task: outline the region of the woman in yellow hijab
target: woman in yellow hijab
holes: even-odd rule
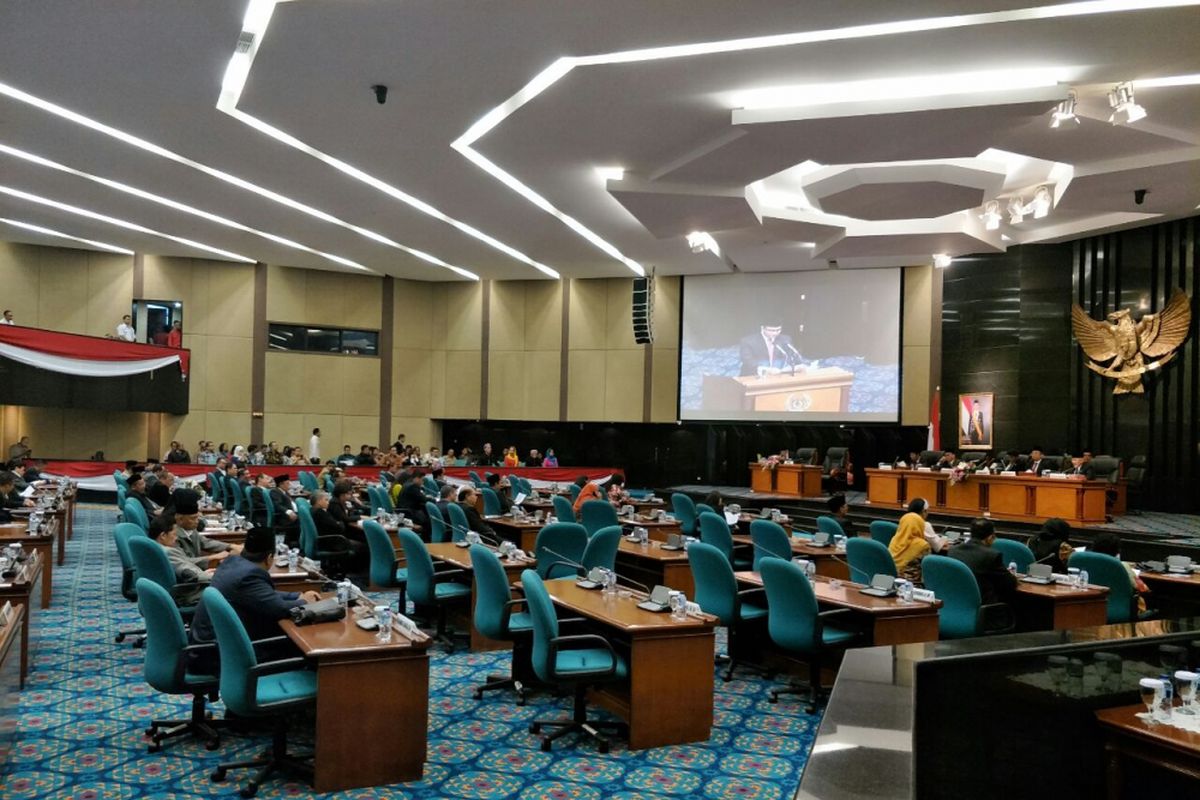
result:
[[[893,558],[898,575],[915,583],[921,581],[921,559],[931,552],[931,547],[925,538],[925,521],[920,514],[910,512],[900,518],[898,528],[889,545],[888,549]]]

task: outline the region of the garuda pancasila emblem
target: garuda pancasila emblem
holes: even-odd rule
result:
[[[1187,336],[1191,325],[1191,306],[1189,298],[1182,290],[1175,288],[1164,310],[1156,314],[1146,314],[1135,324],[1129,308],[1107,314],[1107,321],[1093,320],[1077,303],[1072,306],[1072,325],[1075,337],[1090,360],[1086,366],[1097,373],[1118,380],[1113,394],[1144,393],[1142,377],[1145,372],[1161,368],[1172,359]]]

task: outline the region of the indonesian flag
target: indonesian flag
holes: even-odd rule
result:
[[[52,331],[21,326],[0,325],[0,356],[30,366],[54,372],[87,377],[118,377],[152,372],[178,363],[184,380],[187,378],[190,356],[189,350]]]
[[[930,420],[928,428],[927,446],[927,450],[934,451],[938,451],[941,449],[940,444],[940,387],[937,387],[934,392],[931,404],[930,415]]]

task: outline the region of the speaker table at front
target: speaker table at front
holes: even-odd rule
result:
[[[789,372],[762,376],[704,376],[702,387],[703,407],[706,411],[744,411],[793,413],[799,415],[806,413],[844,413],[848,411],[850,391],[854,376],[848,371],[834,367],[825,367],[814,370],[810,369],[793,374]]]

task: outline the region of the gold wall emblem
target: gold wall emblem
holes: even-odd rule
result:
[[[1113,394],[1144,393],[1142,377],[1145,372],[1161,368],[1172,359],[1189,333],[1191,322],[1191,303],[1187,295],[1176,287],[1165,308],[1159,314],[1146,314],[1135,324],[1129,308],[1107,314],[1107,321],[1093,320],[1077,303],[1072,306],[1072,325],[1075,337],[1086,355],[1091,359],[1086,365],[1096,373],[1118,380]]]

